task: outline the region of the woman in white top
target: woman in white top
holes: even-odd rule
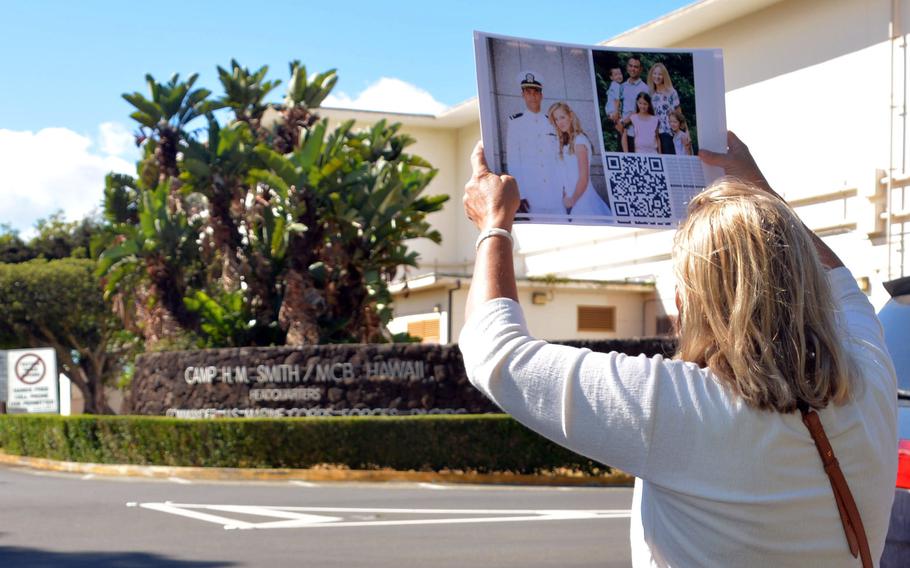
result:
[[[557,146],[557,165],[562,171],[562,202],[566,212],[571,214],[573,220],[596,220],[597,216],[612,215],[611,210],[595,191],[590,176],[590,163],[593,153],[591,144],[583,130],[576,114],[566,102],[557,102],[550,106],[547,115],[556,132]]]
[[[803,226],[790,208],[771,191],[744,145],[731,134],[728,154],[707,154],[703,160],[745,180],[725,178],[692,200],[689,216],[677,232],[673,252],[678,284],[677,304],[680,312],[679,351],[673,359],[605,353],[549,344],[531,337],[519,306],[508,231],[519,199],[514,179],[488,172],[480,145],[474,152],[474,175],[467,185],[464,203],[468,217],[484,231],[478,249],[460,345],[470,380],[500,406],[529,428],[577,452],[636,475],[631,534],[634,566],[695,566],[856,567],[859,562],[852,556],[829,479],[797,406],[815,408],[826,433],[856,503],[871,553],[858,549],[870,566],[879,560],[886,535],[896,470],[896,379],[873,308],[834,252]]]

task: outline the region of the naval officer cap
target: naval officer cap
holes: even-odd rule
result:
[[[543,80],[540,74],[534,71],[527,70],[521,72],[519,75],[520,85],[522,89],[527,88],[534,88],[542,90],[542,84]]]

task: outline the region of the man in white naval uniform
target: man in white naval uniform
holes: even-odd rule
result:
[[[555,214],[566,215],[565,209],[561,204],[561,195],[555,186],[554,169],[557,146],[555,132],[545,113],[541,111],[542,95],[542,79],[538,73],[530,71],[520,73],[520,86],[526,110],[509,116],[507,135],[506,160],[509,174],[517,179],[523,203],[516,219],[534,219],[535,214]],[[523,207],[526,200],[528,207]]]

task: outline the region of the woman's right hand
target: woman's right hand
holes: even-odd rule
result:
[[[723,168],[726,175],[737,178],[754,185],[777,196],[758,167],[747,146],[732,132],[728,130],[727,137],[728,152],[724,154],[701,149],[698,154],[699,158],[706,164]]]
[[[520,206],[520,198],[517,183],[513,177],[506,175],[499,175],[490,171],[486,162],[482,143],[478,142],[471,157],[472,169],[472,176],[466,184],[463,204],[466,215],[475,225],[479,229],[500,228],[511,231],[513,220]]]
[[[728,150],[726,154],[722,154],[700,149],[698,156],[706,164],[724,168],[726,174],[740,179],[751,184],[785,202],[783,198],[772,189],[764,176],[761,172],[746,145],[733,133],[728,130]],[[842,262],[828,245],[824,243],[821,239],[804,224],[804,228],[812,238],[818,252],[820,261],[828,269],[844,266]]]

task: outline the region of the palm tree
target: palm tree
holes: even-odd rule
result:
[[[198,225],[190,222],[184,213],[171,211],[167,204],[170,188],[167,182],[143,193],[138,214],[138,225],[123,223],[116,227],[118,235],[112,244],[99,255],[97,272],[104,280],[106,295],[119,292],[136,300],[133,306],[138,312],[138,323],[148,344],[154,344],[163,339],[179,335],[181,330],[193,331],[198,323],[196,316],[188,310],[183,300],[187,289],[187,274],[193,274],[192,268],[199,258],[196,244]]]
[[[180,81],[179,74],[174,74],[167,83],[158,83],[151,74],[145,76],[149,92],[149,99],[137,92],[122,95],[124,99],[138,109],[129,115],[140,124],[140,133],[137,139],[154,145],[154,152],[158,167],[160,181],[178,177],[177,157],[186,134],[186,126],[195,119],[218,108],[219,104],[206,100],[211,93],[208,89],[201,88],[197,89],[192,88],[198,78],[198,74],[193,74],[185,81]]]
[[[233,110],[236,120],[246,123],[253,128],[258,127],[258,123],[268,106],[265,102],[266,96],[282,82],[280,80],[266,81],[265,77],[268,71],[268,66],[263,66],[253,72],[239,64],[236,60],[232,59],[230,71],[218,65],[217,69],[219,78],[225,93],[220,100],[220,104]]]
[[[266,80],[266,66],[251,72],[232,59],[230,69],[217,68],[225,94],[213,102],[206,89],[193,89],[197,74],[182,82],[177,75],[163,85],[147,75],[150,97],[136,93],[123,95],[137,109],[131,116],[139,122],[144,155],[135,178],[110,176],[104,196],[108,238],[99,260],[99,274],[104,276],[107,293],[120,296],[122,306],[130,306],[147,344],[184,335],[205,346],[283,343],[297,345],[336,341],[388,341],[385,325],[392,315],[388,283],[402,266],[414,266],[418,260],[405,241],[416,238],[441,239],[426,221],[427,215],[442,208],[447,196],[422,196],[436,172],[427,162],[404,151],[414,141],[383,121],[361,132],[349,121],[332,129],[314,113],[338,80],[334,70],[312,75],[297,61],[291,62],[287,92],[282,104],[266,103],[266,97],[280,82]],[[234,118],[223,125],[212,110],[230,108]],[[188,124],[197,118],[205,118],[207,129],[190,130]]]

